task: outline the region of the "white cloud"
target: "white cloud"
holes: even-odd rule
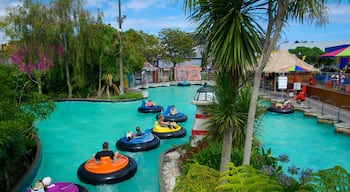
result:
[[[131,0],[125,4],[126,8],[126,9],[136,11],[134,12],[138,12],[147,9],[151,9],[152,7],[161,8],[166,8],[166,7],[169,2],[169,0],[168,1],[162,0]]]
[[[329,22],[332,23],[345,23],[349,24],[350,22],[349,17],[350,19],[350,4],[346,3],[341,3],[343,4],[329,4],[327,5],[329,9]]]
[[[22,3],[22,2],[17,1],[5,0],[1,0],[0,9],[0,19],[4,19],[7,14],[7,8],[15,7],[23,4]],[[0,31],[0,44],[4,44],[8,42],[10,39],[11,38],[7,37],[3,31]]]

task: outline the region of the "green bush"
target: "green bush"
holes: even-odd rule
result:
[[[346,192],[350,191],[350,174],[343,168],[339,166],[335,166],[335,167],[329,169],[323,170],[318,171],[317,173],[313,173],[311,177],[306,179],[304,183],[302,184],[301,189],[310,189],[310,188],[314,191],[329,191]]]
[[[176,179],[176,184],[174,188],[174,192],[212,192],[218,184],[219,172],[206,166],[200,165],[196,163],[195,163],[190,166],[190,167],[187,173],[187,174],[180,176]]]
[[[251,192],[266,191],[270,192],[277,191],[282,191],[282,187],[278,185],[277,181],[261,173],[257,170],[250,166],[243,166],[235,167],[233,163],[229,163],[228,169],[220,174],[220,178],[219,182],[220,184],[214,190],[219,192],[223,191],[238,192]]]

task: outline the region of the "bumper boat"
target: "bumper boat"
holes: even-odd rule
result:
[[[140,107],[138,108],[138,112],[143,113],[158,113],[162,111],[163,109],[163,107],[159,105],[151,106],[146,106],[146,105],[145,101],[142,101],[142,103]]]
[[[120,139],[116,142],[116,147],[121,150],[124,151],[136,152],[139,151],[148,151],[157,148],[160,144],[160,140],[158,137],[158,136],[153,135],[150,129],[147,129],[143,134],[142,136],[133,137],[130,141],[127,137],[124,137]]]
[[[183,113],[181,112],[177,112],[177,114],[173,115],[170,114],[170,112],[171,106],[168,106],[167,110],[161,113],[164,117],[164,121],[181,122],[183,122],[187,120],[187,116]],[[159,114],[155,117],[158,119],[158,116],[161,114]]]
[[[81,164],[77,171],[77,175],[80,181],[85,183],[94,185],[105,184],[111,184],[121,182],[129,179],[134,176],[137,170],[137,166],[136,161],[132,158],[128,156],[124,155],[116,154],[116,159],[112,161],[110,157],[101,157],[100,162],[96,161],[94,157]]]
[[[179,125],[175,123],[175,129],[172,129],[168,127],[164,127],[160,126],[158,122],[157,121],[154,123],[154,127],[152,129],[152,133],[157,136],[161,139],[177,138],[184,137],[186,134],[186,129]]]
[[[180,82],[179,81],[177,85],[180,86],[190,86],[191,85],[188,81],[184,80],[185,81]]]
[[[293,109],[295,108],[291,106],[289,107],[280,107],[270,106],[269,108],[268,106],[268,111],[278,113],[283,113],[285,114],[292,113],[296,110]]]
[[[78,184],[73,183],[69,182],[55,182],[51,183],[45,187],[44,186],[43,182],[40,180],[35,183],[35,186],[30,189],[26,190],[26,192],[66,192],[88,192],[88,190],[84,187]],[[46,187],[46,191],[45,189]]]

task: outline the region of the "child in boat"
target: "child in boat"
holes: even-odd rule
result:
[[[165,127],[169,127],[171,129],[175,129],[174,125],[169,121],[164,121],[164,119],[165,119],[163,115],[159,115],[158,118],[158,122],[160,126]]]
[[[150,100],[149,99],[146,103],[147,108],[148,107],[155,106],[157,105]]]
[[[172,105],[170,111],[170,115],[174,115],[173,116],[177,114],[177,110],[176,110],[174,105]]]
[[[44,192],[48,190],[50,188],[55,187],[55,184],[51,183],[52,180],[51,177],[44,177],[43,179],[39,180],[35,183],[35,186],[31,188],[31,192]]]
[[[136,131],[135,135],[132,131],[128,131],[126,134],[126,137],[128,141],[129,141],[136,137],[142,136],[143,134],[139,126],[136,126],[135,131],[136,129]]]
[[[134,134],[130,131],[129,130],[126,134],[126,137],[128,141],[132,140],[134,136]]]
[[[138,137],[138,136],[142,136],[143,134],[139,126],[138,126],[135,128],[136,132],[135,136]]]

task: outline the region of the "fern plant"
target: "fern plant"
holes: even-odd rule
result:
[[[227,170],[221,173],[219,181],[219,185],[215,189],[215,191],[222,192],[226,191],[235,192],[255,192],[264,191],[269,192],[278,191],[282,191],[282,187],[278,184],[276,180],[270,178],[270,177],[260,173],[259,171],[250,166],[243,166],[235,167],[233,163],[229,162]]]

